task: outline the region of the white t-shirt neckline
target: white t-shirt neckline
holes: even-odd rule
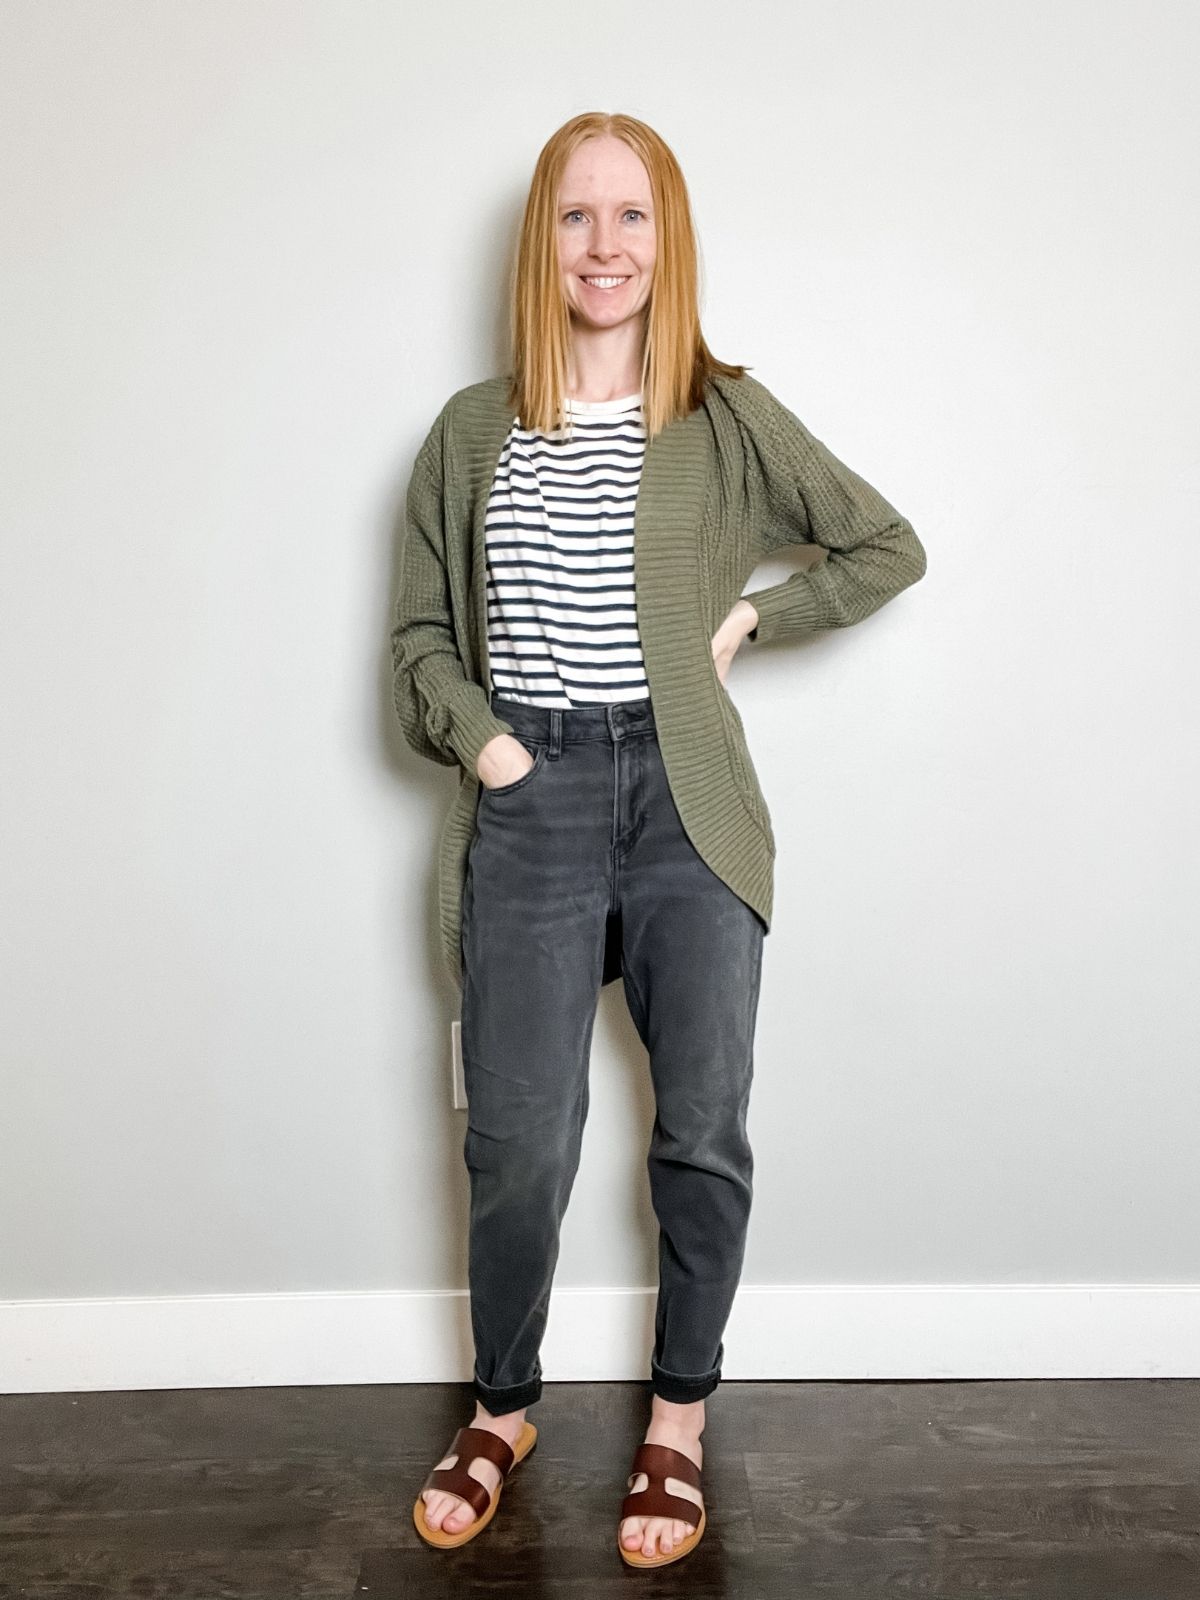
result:
[[[631,394],[600,402],[585,402],[566,397],[564,403],[566,412],[587,415],[602,415],[634,408],[641,403],[643,396],[640,390]]]

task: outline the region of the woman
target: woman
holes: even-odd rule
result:
[[[408,743],[427,758],[460,768],[460,784],[441,835],[439,893],[445,959],[462,992],[461,1044],[469,1107],[464,1149],[471,1190],[469,1251],[476,1413],[426,1480],[413,1509],[420,1536],[438,1548],[463,1544],[492,1520],[506,1476],[537,1441],[525,1411],[541,1396],[540,1342],[588,1104],[588,1056],[600,988],[618,976],[649,1057],[657,1110],[648,1162],[661,1246],[649,1426],[631,1464],[616,1537],[627,1564],[660,1566],[693,1550],[706,1527],[701,1475],[705,1399],[721,1381],[722,1337],[742,1267],[754,1168],[746,1128],[763,941],[771,922],[775,846],[770,816],[725,679],[740,646],[858,622],[924,574],[925,553],[907,520],[837,458],[747,370],[713,358],[699,330],[696,246],[685,183],[671,151],[647,125],[626,116],[589,113],[570,120],[541,151],[527,202],[513,284],[513,372],[459,390],[440,412],[413,465],[393,639],[396,709]],[[747,598],[740,591],[764,555],[796,543],[814,546],[825,560]]]

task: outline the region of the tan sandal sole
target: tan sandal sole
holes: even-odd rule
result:
[[[440,1549],[455,1548],[471,1540],[487,1526],[495,1515],[503,1489],[508,1480],[506,1476],[492,1492],[489,1505],[483,1513],[463,1529],[453,1533],[446,1533],[443,1529],[430,1526],[425,1517],[426,1503],[421,1492],[417,1496],[413,1509],[413,1519],[417,1531],[427,1544]],[[514,1461],[507,1477],[532,1450],[537,1442],[538,1432],[536,1425],[526,1419],[516,1442],[513,1446]]]

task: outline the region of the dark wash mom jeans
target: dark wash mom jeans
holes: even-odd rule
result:
[[[461,1042],[469,1110],[463,1151],[470,1178],[469,1282],[475,1353],[473,1392],[493,1416],[527,1407],[542,1397],[540,1357],[562,1222],[576,1173],[589,1100],[589,1057],[610,919],[619,918],[622,979],[631,1016],[648,1054],[657,1110],[648,1155],[651,1197],[659,1225],[659,1284],[650,1383],[654,1394],[685,1404],[709,1396],[720,1382],[724,1331],[741,1273],[752,1194],[753,1159],[746,1128],[765,924],[704,862],[687,837],[670,791],[649,699],[557,710],[509,700],[493,690],[491,706],[535,759],[531,770],[511,784],[480,790],[463,891]]]

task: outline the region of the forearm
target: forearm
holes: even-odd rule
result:
[[[410,746],[444,764],[458,762],[471,773],[476,773],[478,753],[497,734],[512,732],[512,725],[495,716],[484,687],[466,678],[457,651],[441,642],[436,631],[424,626],[399,625],[393,636],[395,702],[403,731]]]
[[[420,456],[411,477],[406,503],[406,526],[391,642],[395,707],[406,740],[416,752],[442,764],[458,763],[475,775],[478,753],[489,740],[513,728],[493,713],[485,687],[467,676],[455,642],[445,558],[440,486]]]
[[[925,574],[926,552],[909,522],[873,485],[842,461],[764,386],[755,385],[761,409],[754,430],[745,432],[748,509],[764,556],[786,546],[818,546],[822,557],[815,565],[750,595],[760,620],[750,639],[797,638],[821,629],[848,626],[867,617]]]
[[[821,629],[846,627],[866,618],[923,575],[927,567],[924,549],[910,524],[901,517],[849,549],[827,548],[824,558],[808,569],[796,573],[781,582],[744,595],[758,614],[758,622],[747,635],[751,642],[799,638]]]

